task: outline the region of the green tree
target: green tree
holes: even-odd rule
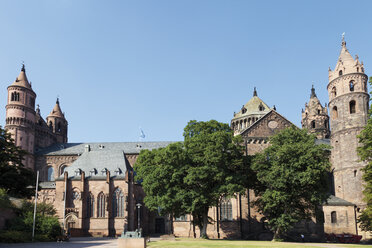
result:
[[[367,204],[367,206],[362,212],[358,219],[362,230],[368,231],[372,231],[372,117],[372,111],[371,106],[369,110],[369,119],[365,127],[358,137],[359,137],[359,141],[362,145],[358,149],[358,154],[362,161],[366,161],[367,163],[366,167],[363,168],[363,179],[365,183],[365,188],[363,192],[364,194],[364,199]],[[372,87],[372,78],[371,76],[369,82]]]
[[[268,220],[269,226],[274,233],[274,239],[279,239],[297,223],[302,220],[309,218],[315,214],[317,206],[321,205],[326,200],[328,188],[327,183],[330,166],[328,155],[328,145],[315,145],[315,136],[307,134],[307,130],[302,130],[294,126],[283,130],[270,138],[271,146],[267,148],[261,153],[257,154],[252,165],[253,170],[256,171],[259,184],[255,189],[255,193],[259,196],[258,200],[255,202],[259,210]]]
[[[207,238],[208,212],[209,208],[217,205],[222,196],[232,196],[238,192],[243,192],[244,188],[241,184],[243,176],[236,172],[244,168],[243,150],[240,137],[234,137],[229,125],[212,120],[207,122],[190,121],[184,130],[184,142],[171,144],[168,147],[150,151],[141,151],[138,159],[134,167],[137,174],[137,179],[142,181],[142,185],[146,194],[145,201],[146,206],[152,210],[157,210],[159,206],[163,212],[176,216],[191,213],[193,216],[194,224],[198,225],[201,237]]]
[[[29,169],[25,168],[22,162],[24,157],[27,153],[23,150],[15,145],[10,133],[0,127],[0,187],[6,190],[8,194],[13,196],[28,197],[32,195],[34,191],[30,188],[27,188],[27,186],[33,185],[35,180],[35,176],[33,172]]]
[[[46,240],[55,240],[56,237],[61,234],[61,226],[58,219],[55,215],[56,211],[52,205],[47,203],[42,202],[42,203],[37,204],[36,220],[35,227],[35,232],[36,234],[46,238]],[[33,215],[34,207],[33,203],[25,200],[22,205],[17,211],[17,217],[11,220],[8,227],[8,231],[16,231],[26,233],[31,233],[33,224]]]

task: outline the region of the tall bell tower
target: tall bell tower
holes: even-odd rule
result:
[[[362,171],[360,170],[367,165],[359,160],[356,149],[359,145],[357,136],[367,123],[368,117],[368,112],[369,96],[367,88],[367,84],[368,78],[364,71],[363,63],[359,61],[357,54],[353,59],[346,46],[346,43],[343,36],[341,50],[336,66],[334,70],[329,69],[329,83],[327,87],[329,98],[329,108],[331,119],[330,125],[331,127],[331,144],[332,148],[331,155],[331,161],[334,178],[335,196],[356,204],[358,208],[363,208],[365,204],[362,199],[363,199]]]
[[[22,67],[21,72],[14,82],[7,88],[8,92],[8,98],[6,108],[6,120],[5,129],[10,133],[15,141],[15,144],[30,154],[25,156],[24,164],[27,168],[34,169],[34,158],[33,156],[35,144],[35,127],[34,129],[35,121],[35,106],[36,94],[33,90],[31,84],[28,80],[26,74],[25,66],[23,64]]]

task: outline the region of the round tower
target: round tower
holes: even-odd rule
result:
[[[323,108],[320,102],[316,95],[314,87],[312,86],[309,104],[305,104],[305,110],[302,110],[302,118],[301,125],[302,123],[302,128],[306,128],[309,132],[315,134],[317,137],[317,139],[328,139],[330,134],[329,127],[329,118],[326,104]]]
[[[367,84],[368,78],[364,71],[363,63],[360,63],[357,55],[354,60],[346,46],[345,40],[343,38],[341,51],[336,66],[334,70],[329,69],[329,83],[327,87],[329,98],[329,107],[331,119],[331,144],[332,148],[331,155],[331,161],[334,179],[335,195],[338,197],[353,203],[362,208],[364,207],[363,196],[362,174],[361,170],[366,164],[360,161],[356,150],[359,144],[357,136],[367,123],[369,96],[367,89]]]
[[[34,144],[35,136],[35,132],[34,128],[35,120],[35,103],[36,95],[27,79],[25,67],[23,64],[22,66],[21,72],[14,82],[8,87],[8,98],[6,108],[6,121],[5,128],[12,136],[15,141],[15,144],[31,154],[27,155],[24,162],[25,166],[34,170],[34,160],[33,156],[35,143]]]
[[[60,105],[58,97],[56,103],[50,114],[46,118],[48,126],[56,137],[58,143],[67,143],[67,139],[68,123],[64,115],[61,110]]]

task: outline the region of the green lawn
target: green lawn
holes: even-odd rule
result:
[[[240,247],[244,248],[247,247],[283,247],[294,248],[298,247],[303,248],[326,247],[359,247],[368,247],[364,245],[337,244],[331,244],[323,243],[325,244],[316,243],[291,243],[281,242],[259,241],[249,241],[227,240],[213,240],[191,239],[176,239],[175,241],[165,240],[153,242],[148,243],[148,247],[153,248],[161,247],[162,248],[179,248],[183,247],[196,248],[212,247],[221,248]]]

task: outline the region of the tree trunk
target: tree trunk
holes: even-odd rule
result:
[[[208,239],[207,233],[208,217],[208,210],[207,208],[206,212],[203,213],[202,216],[201,226],[199,227],[200,229],[200,238]]]
[[[277,227],[274,233],[273,240],[271,241],[278,241],[276,240],[280,239],[281,235],[280,234],[280,229],[278,228]]]

